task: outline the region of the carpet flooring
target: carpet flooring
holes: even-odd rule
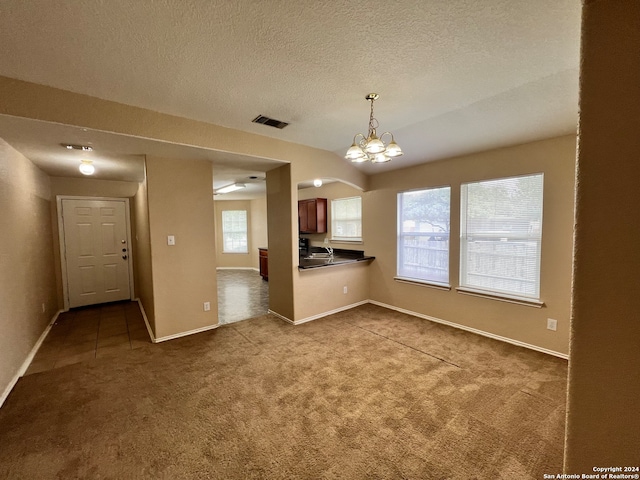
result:
[[[22,377],[0,411],[0,478],[17,479],[152,479],[538,479],[562,469],[567,365],[566,361],[371,305],[366,305],[295,327],[268,315],[228,325],[203,333],[130,351]]]

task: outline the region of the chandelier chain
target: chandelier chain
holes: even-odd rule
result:
[[[370,100],[371,104],[370,113],[369,126],[368,137],[371,137],[372,133],[374,133],[379,125],[377,119],[374,118],[374,103],[375,99],[371,98]]]

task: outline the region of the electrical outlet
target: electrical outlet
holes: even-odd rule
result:
[[[547,329],[554,331],[558,330],[557,329],[557,321],[556,319],[548,318],[547,321]]]
[[[346,294],[348,293],[348,289],[346,285],[343,287],[343,293]]]
[[[204,302],[204,311],[210,311],[211,307],[210,302]]]

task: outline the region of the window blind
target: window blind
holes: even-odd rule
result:
[[[543,174],[529,175],[463,184],[461,190],[461,237],[460,286],[521,297],[538,299],[540,295],[540,268],[542,225],[543,191]]]
[[[362,241],[362,204],[361,197],[351,197],[332,200],[331,205],[331,226],[332,240],[357,241]]]
[[[450,186],[398,193],[398,231],[397,254],[397,275],[401,278],[446,284],[449,282],[449,247],[450,225]]]

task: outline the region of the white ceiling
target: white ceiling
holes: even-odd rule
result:
[[[108,0],[1,0],[0,9],[0,75],[56,87],[88,95],[325,149],[343,155],[356,132],[366,133],[370,105],[363,98],[369,91],[381,94],[374,107],[381,131],[391,130],[406,154],[386,165],[359,164],[366,174],[577,131],[580,0],[400,0],[396,2],[373,0],[357,5],[347,0],[273,0]],[[153,149],[152,142],[98,132],[65,130],[62,126],[41,123],[0,117],[0,136],[46,170],[61,176],[59,143],[85,139],[100,143],[101,151],[119,157],[122,165]],[[262,172],[275,165],[270,161],[173,146],[214,160],[217,180],[228,183]],[[291,123],[283,131],[250,122],[258,113]],[[109,175],[120,175],[113,157]]]

